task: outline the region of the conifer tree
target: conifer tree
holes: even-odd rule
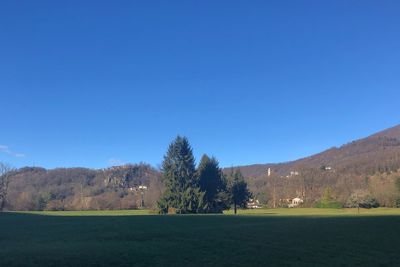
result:
[[[217,160],[213,157],[211,158],[206,155],[203,155],[197,170],[198,179],[199,183],[200,191],[204,193],[203,203],[204,205],[202,208],[203,212],[210,213],[220,213],[226,208],[229,201],[229,196],[227,190],[226,180],[221,169],[219,168],[219,164]]]
[[[251,194],[249,190],[242,174],[239,169],[237,169],[230,174],[229,181],[229,189],[231,196],[231,200],[234,207],[234,213],[237,214],[237,207],[246,208],[247,203],[250,198],[251,198]]]
[[[198,182],[196,178],[195,161],[191,147],[187,138],[178,136],[170,145],[164,159],[162,166],[163,176],[163,180],[166,188],[164,194],[158,203],[160,213],[168,213],[168,211],[173,209],[177,213],[195,213],[200,211],[201,202],[203,197],[199,189]]]

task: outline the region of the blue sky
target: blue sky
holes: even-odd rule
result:
[[[216,156],[224,166],[293,160],[373,133],[400,123],[400,3],[396,1],[139,1],[6,1],[0,2],[0,106],[2,111],[0,133],[0,161],[17,166],[43,166],[48,168],[78,166],[101,168],[114,164],[143,161],[158,166],[170,142],[177,134],[188,136],[198,159],[204,153]]]

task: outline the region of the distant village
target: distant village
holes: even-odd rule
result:
[[[280,204],[289,208],[294,208],[298,207],[305,202],[302,195],[299,191],[295,196],[290,196],[287,198],[283,198],[279,199]],[[263,206],[258,199],[254,198],[248,200],[247,207],[250,209],[258,209],[263,207]],[[289,178],[301,175],[299,171],[294,170],[289,172],[290,173],[285,176],[280,176],[281,178],[284,177]],[[330,166],[323,166],[322,165],[321,170],[326,171],[333,171],[333,168]],[[272,173],[272,169],[268,167],[267,172],[267,177],[271,177]]]

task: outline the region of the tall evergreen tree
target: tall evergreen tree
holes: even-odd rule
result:
[[[232,172],[229,177],[229,189],[231,196],[231,200],[234,207],[234,213],[237,214],[237,207],[245,208],[248,201],[251,197],[251,194],[249,190],[242,174],[238,168],[237,170],[233,171],[232,169]]]
[[[195,213],[199,211],[201,205],[202,197],[199,188],[195,170],[195,161],[192,150],[187,138],[178,136],[170,145],[166,154],[162,165],[163,179],[166,189],[163,196],[158,203],[159,208],[161,213],[166,213],[171,209],[175,209],[176,213]]]
[[[198,179],[199,183],[200,191],[204,193],[203,204],[203,212],[210,213],[220,213],[227,208],[227,204],[229,201],[229,196],[227,193],[227,189],[226,180],[221,169],[219,168],[219,164],[217,160],[213,157],[211,158],[206,155],[203,155],[197,170]]]

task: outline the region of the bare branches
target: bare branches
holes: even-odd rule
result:
[[[3,211],[6,201],[8,190],[8,186],[10,182],[10,178],[13,171],[13,167],[12,169],[8,164],[0,163],[0,211]]]

